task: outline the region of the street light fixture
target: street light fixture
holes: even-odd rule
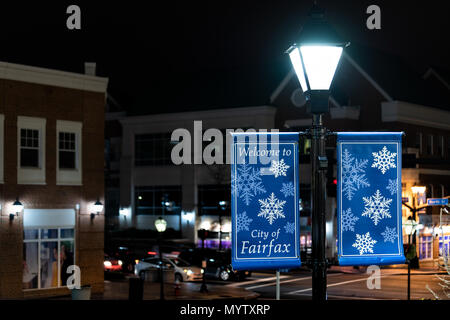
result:
[[[160,260],[160,300],[164,300],[164,288],[163,269],[163,260],[162,256],[161,247],[162,233],[165,232],[167,226],[167,222],[161,217],[159,217],[159,218],[155,220],[155,226],[158,232],[158,249]]]
[[[302,28],[298,41],[291,46],[287,51],[296,74],[307,100],[311,100],[310,112],[315,113],[321,113],[328,112],[328,91],[330,87],[344,48],[350,44],[342,40],[324,18],[324,11],[315,5],[309,12],[309,18]]]
[[[287,50],[295,72],[308,102],[307,111],[313,115],[312,126],[306,133],[299,134],[309,136],[312,142],[311,151],[311,160],[312,174],[311,179],[312,201],[312,218],[313,254],[312,267],[313,271],[312,282],[312,292],[313,300],[320,301],[326,300],[326,293],[327,281],[326,277],[327,263],[325,256],[325,238],[326,234],[325,221],[326,188],[325,172],[328,166],[325,150],[326,129],[322,123],[322,115],[328,111],[329,90],[342,54],[343,48],[348,46],[349,42],[343,41],[325,19],[323,10],[315,4],[309,12],[309,18],[301,30],[298,41]]]

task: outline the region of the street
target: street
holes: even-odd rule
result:
[[[368,289],[367,284],[368,274],[364,273],[329,273],[327,278],[328,280],[328,299],[361,299],[376,300],[380,299],[397,300],[407,300],[407,274],[405,269],[381,269],[381,289]],[[311,274],[307,272],[293,274],[282,274],[280,277],[280,292],[281,299],[311,299],[311,284],[312,286]],[[411,274],[411,299],[415,300],[426,299],[434,299],[433,294],[426,289],[427,284],[436,294],[443,298],[442,288],[439,285],[439,281],[433,273],[417,271]],[[260,294],[260,299],[275,299],[276,281],[275,274],[261,273],[254,273],[251,278],[245,281],[228,284],[226,286],[242,287]]]

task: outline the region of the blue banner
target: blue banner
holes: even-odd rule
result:
[[[298,165],[298,133],[232,133],[231,163],[232,223],[232,267],[237,270],[294,268],[300,266],[299,229],[299,198]]]
[[[338,211],[338,259],[340,265],[384,265],[405,263],[405,259],[403,251],[402,230],[401,157],[402,147],[402,133],[382,132],[349,132],[347,133],[338,133],[337,139],[338,187],[337,193]]]

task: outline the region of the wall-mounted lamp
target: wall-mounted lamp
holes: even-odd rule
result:
[[[103,204],[97,199],[93,206],[94,213],[91,213],[91,219],[92,221],[95,217],[95,216],[100,214],[101,211],[102,213],[103,208]]]
[[[9,218],[10,216],[10,221],[14,220],[15,216],[17,216],[18,217],[20,212],[22,212],[24,208],[23,204],[17,198],[13,204],[13,211],[16,213],[10,213]]]
[[[119,216],[125,217],[123,218],[126,219],[130,212],[129,208],[125,207],[121,207],[119,210]]]

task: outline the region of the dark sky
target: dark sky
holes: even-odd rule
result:
[[[164,102],[167,95],[176,95],[177,99],[168,100],[174,103],[185,100],[195,104],[195,92],[203,89],[196,85],[198,79],[206,80],[209,75],[247,67],[262,68],[279,63],[289,63],[284,52],[295,39],[313,1],[226,1],[220,0],[198,1],[165,1],[161,4],[145,1],[84,1],[54,2],[42,1],[25,2],[17,1],[12,4],[0,4],[0,29],[2,41],[0,48],[0,60],[79,72],[83,72],[83,61],[97,61],[98,75],[110,77],[110,91],[126,109],[145,110],[144,104],[149,100]],[[371,46],[403,56],[419,70],[428,65],[438,65],[450,68],[448,39],[450,27],[445,1],[422,2],[404,1],[335,1],[317,1],[326,10],[328,19],[343,37],[351,41]],[[82,30],[66,30],[66,7],[71,4],[78,4],[82,11]],[[366,9],[372,3],[381,7],[382,30],[367,30],[366,25]]]

